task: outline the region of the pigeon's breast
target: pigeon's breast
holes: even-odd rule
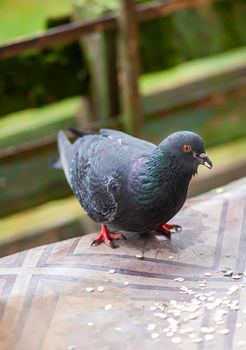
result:
[[[122,193],[120,202],[118,207],[118,211],[114,222],[121,230],[136,232],[147,232],[159,228],[173,217],[182,207],[186,199],[189,180],[180,182],[176,179],[170,183],[162,182],[144,181],[141,187],[132,184],[128,184],[128,192]]]

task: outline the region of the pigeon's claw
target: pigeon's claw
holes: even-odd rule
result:
[[[182,227],[178,225],[174,224],[163,224],[161,228],[161,232],[169,239],[171,238],[171,234],[176,232],[180,232],[182,229]]]
[[[114,239],[119,239],[124,238],[123,235],[122,235],[118,233],[112,233],[107,229],[106,225],[102,224],[101,232],[100,233],[97,237],[91,244],[91,246],[96,246],[103,242],[108,246],[112,248],[116,248],[115,247],[112,241]]]

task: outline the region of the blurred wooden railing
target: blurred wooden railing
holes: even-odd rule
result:
[[[75,40],[79,38],[82,35],[95,32],[101,32],[116,28],[118,17],[115,13],[110,13],[96,19],[90,20],[85,20],[74,23],[64,25],[48,30],[43,33],[30,36],[26,38],[14,40],[9,43],[0,46],[0,59],[4,59],[18,55],[32,49],[38,49]],[[137,21],[141,22],[144,21],[148,21],[167,15],[179,10],[198,6],[209,1],[210,0],[167,0],[150,3],[152,4],[143,4],[135,6],[136,16]]]
[[[148,21],[167,15],[179,10],[198,6],[210,0],[170,0],[155,2],[148,4],[134,5],[133,0],[123,0],[119,17],[114,13],[106,14],[96,19],[81,21],[60,26],[46,31],[40,34],[36,34],[26,38],[21,38],[0,46],[0,60],[22,54],[33,49],[39,49],[75,40],[81,38],[81,36],[97,32],[105,32],[119,28],[123,34],[121,38],[123,49],[123,56],[125,56],[124,66],[122,70],[126,76],[123,83],[126,97],[124,100],[122,110],[125,110],[127,115],[123,124],[123,129],[129,132],[136,134],[143,122],[143,117],[137,80],[138,78],[138,68],[135,68],[139,61],[138,53],[137,22]],[[56,147],[56,141],[53,137],[9,148],[4,150],[0,150],[0,164],[30,157],[34,154],[45,152]],[[107,126],[115,126],[122,129],[122,125],[118,117],[107,121]],[[101,120],[90,122],[86,127],[90,129],[94,129],[104,125]],[[135,48],[134,53],[132,50],[132,42],[135,42]],[[131,28],[136,27],[135,33]],[[118,87],[113,86],[113,91]]]
[[[75,40],[82,40],[86,48],[93,51],[95,47],[90,47],[90,41],[85,39],[99,33],[104,36],[103,39],[109,41],[110,52],[104,52],[104,56],[96,56],[96,64],[105,64],[108,68],[107,75],[103,68],[98,74],[92,62],[90,66],[92,79],[96,82],[92,90],[95,96],[86,96],[87,100],[91,103],[92,117],[83,119],[82,126],[88,129],[97,129],[101,127],[114,127],[135,134],[142,132],[146,125],[153,125],[156,120],[160,122],[156,129],[162,130],[162,120],[171,115],[175,123],[176,113],[202,107],[219,107],[219,118],[224,112],[224,107],[221,101],[238,99],[245,101],[246,93],[246,62],[231,66],[227,71],[221,71],[208,76],[167,89],[162,89],[141,95],[139,87],[139,45],[138,32],[140,23],[162,17],[183,9],[197,7],[203,4],[209,4],[212,0],[170,0],[138,5],[134,4],[133,0],[121,0],[120,14],[110,13],[93,20],[79,21],[51,29],[41,34],[34,35],[23,39],[19,39],[4,45],[0,46],[0,59],[6,59],[10,57],[22,54],[30,50],[43,48]],[[0,165],[3,166],[23,160],[31,160],[56,148],[56,137],[47,137],[37,140],[0,150]],[[108,93],[106,106],[96,95],[101,96],[105,89]],[[235,166],[233,174],[243,174],[239,167]],[[12,207],[13,197],[7,204]],[[48,193],[46,197],[42,194],[42,200],[47,199]],[[0,216],[7,213],[0,210]],[[22,198],[19,194],[19,202],[22,202]],[[10,191],[10,196],[15,193]]]

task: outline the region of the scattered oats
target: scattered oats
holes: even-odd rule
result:
[[[239,287],[236,285],[232,285],[226,293],[230,295],[231,295],[238,291]]]
[[[205,327],[201,327],[201,333],[209,333],[207,334],[214,333],[215,332],[215,328],[213,327],[207,327],[203,326]]]
[[[139,253],[135,255],[137,259],[143,259],[143,254],[141,253]]]
[[[231,253],[229,252],[225,254],[225,257],[230,257],[231,255]]]
[[[171,324],[175,324],[175,325],[179,323],[179,321],[174,318],[170,317],[166,320]]]
[[[227,314],[228,314],[228,311],[227,310],[219,309],[221,310],[217,310],[214,315],[213,318],[213,320],[217,323],[218,323],[222,321],[222,317]]]
[[[241,279],[242,276],[238,274],[234,274],[236,275],[232,275],[231,278],[236,280]]]
[[[156,327],[156,325],[151,323],[152,324],[148,324],[147,329],[148,330],[150,331],[155,329]]]
[[[104,310],[107,311],[111,310],[112,308],[112,304],[107,304],[104,306]]]
[[[222,303],[221,299],[215,299],[215,301],[210,303],[206,303],[205,306],[206,309],[208,310],[212,310],[221,305],[221,301]]]
[[[88,322],[88,326],[93,326],[95,324],[92,322]]]
[[[194,313],[195,312],[199,309],[200,309],[201,305],[191,305],[191,306],[187,308],[187,310],[185,308],[185,311],[187,311]]]
[[[124,281],[124,286],[128,286],[129,284],[129,282],[128,281]]]
[[[114,330],[118,331],[122,331],[122,328],[120,327],[114,327]]]
[[[199,283],[198,286],[201,287],[206,287],[208,285],[205,283]]]
[[[170,331],[166,333],[166,336],[171,337],[174,335],[174,332]]]
[[[204,294],[204,295],[208,297],[213,296],[216,292],[215,291],[211,291],[211,292]]]
[[[206,297],[203,295],[202,294],[199,298],[200,301],[204,301],[208,298]]]
[[[242,327],[242,323],[236,323],[236,328],[241,328]]]
[[[196,333],[190,333],[189,336],[192,340],[193,339],[197,337]]]
[[[103,292],[104,291],[104,287],[103,286],[99,286],[98,289],[99,292]]]
[[[86,286],[85,291],[89,293],[89,292],[93,292],[94,290],[95,289],[91,287],[87,287]]]
[[[246,276],[246,272],[243,272],[243,276]]]
[[[203,313],[201,312],[195,312],[197,313],[193,313],[189,315],[189,319],[191,320],[195,319],[201,315]]]
[[[152,306],[149,307],[150,312],[151,311],[153,311],[157,310],[157,307],[152,305]]]
[[[152,333],[151,336],[152,339],[157,339],[159,337],[159,333]]]
[[[189,295],[193,295],[197,293],[192,290],[190,289],[189,288],[188,293]]]
[[[174,260],[174,258],[171,254],[168,258],[170,259],[168,260]]]
[[[154,316],[158,317],[162,319],[166,319],[167,318],[167,314],[159,312],[160,313],[154,313]]]
[[[158,310],[159,308],[162,312],[163,311],[165,310],[165,306],[163,304],[159,304],[158,306]]]
[[[170,305],[174,306],[172,305],[177,305],[177,301],[172,299],[173,300],[170,300],[169,304],[170,302]]]
[[[179,337],[173,337],[171,340],[172,342],[177,344],[181,342],[181,338]]]
[[[111,274],[115,273],[115,269],[111,269],[107,272],[110,274]]]
[[[222,329],[220,329],[217,333],[222,335],[226,335],[230,333],[230,330],[226,328]]]
[[[200,343],[204,340],[202,338],[196,337],[198,338],[194,338],[193,341],[195,343]]]
[[[163,333],[169,332],[170,329],[169,328],[165,328],[161,331],[163,331]]]
[[[194,297],[196,298],[200,298],[198,297],[202,296],[204,295],[200,293],[196,293]]]
[[[238,346],[242,346],[246,345],[246,341],[244,340],[242,340],[237,343]]]
[[[213,334],[205,334],[204,339],[206,341],[212,341],[214,338]]]
[[[246,306],[243,310],[243,313],[246,314]]]
[[[220,194],[224,192],[224,188],[220,187],[215,190],[216,194]]]
[[[212,273],[210,272],[206,272],[205,271],[204,276],[209,277],[213,276],[212,275]]]
[[[224,276],[229,277],[231,277],[233,274],[233,270],[227,270],[224,274]]]
[[[223,306],[224,305],[228,305],[230,301],[229,299],[225,299],[223,300],[222,301]]]
[[[181,311],[179,310],[174,310],[173,313],[174,316],[177,317],[181,316]]]
[[[192,333],[193,332],[193,328],[192,327],[189,327],[185,328],[181,328],[179,331],[180,334]]]
[[[173,279],[175,280],[173,281],[182,282],[184,281],[184,278],[180,277],[178,277]]]
[[[193,290],[186,288],[188,287],[183,286],[179,289],[181,290],[180,293],[182,293],[192,295],[196,294],[196,292],[192,291]]]

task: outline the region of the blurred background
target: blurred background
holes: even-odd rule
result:
[[[101,127],[117,128],[157,143],[171,132],[184,129],[196,131],[204,138],[210,157],[214,164],[214,170],[201,169],[197,178],[193,180],[189,195],[196,195],[220,186],[246,175],[246,32],[245,28],[246,0],[172,0],[164,1],[100,0],[61,0],[57,2],[46,0],[1,0],[0,21],[0,256],[42,244],[76,236],[94,231],[97,227],[86,216],[73,196],[66,182],[62,171],[49,169],[47,164],[57,156],[56,135],[58,130],[76,126],[88,130],[95,130]]]

